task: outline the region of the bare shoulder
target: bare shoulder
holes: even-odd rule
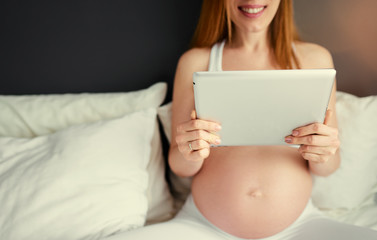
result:
[[[185,52],[180,58],[178,64],[178,69],[176,70],[185,69],[185,71],[188,71],[192,72],[199,71],[203,71],[208,69],[210,50],[210,48],[194,48]]]
[[[325,48],[317,44],[305,42],[297,41],[296,40],[295,44],[297,51],[297,56],[301,65],[302,68],[332,68],[334,67],[332,57],[329,51]]]
[[[182,113],[182,116],[186,118],[190,116],[190,113],[194,107],[193,81],[192,77],[194,72],[201,71],[205,71],[208,69],[210,50],[209,48],[193,48],[184,53],[179,59],[177,67],[174,81],[173,96],[173,111],[175,114],[175,116],[179,116],[178,112]],[[182,118],[177,122],[182,122],[185,120]],[[179,109],[175,109],[175,106],[179,106]]]

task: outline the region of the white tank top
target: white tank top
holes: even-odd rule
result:
[[[223,42],[219,42],[213,45],[211,49],[210,57],[209,62],[209,66],[208,71],[212,72],[215,71],[222,71],[222,60],[223,50],[226,40],[221,41]]]

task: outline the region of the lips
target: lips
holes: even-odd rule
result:
[[[244,6],[239,6],[238,9],[246,16],[251,18],[255,18],[261,16],[267,6],[261,5],[242,5]]]

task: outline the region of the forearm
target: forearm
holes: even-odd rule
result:
[[[330,175],[336,171],[339,168],[341,159],[340,158],[339,148],[336,153],[333,156],[333,157],[326,162],[322,163],[312,162],[314,161],[309,161],[309,166],[310,170],[314,175],[323,176],[325,177]]]
[[[169,165],[173,172],[179,176],[184,177],[189,177],[193,176],[197,173],[198,173],[201,168],[203,164],[204,160],[190,161],[186,160],[178,149],[178,147],[176,146],[172,146],[169,151]]]

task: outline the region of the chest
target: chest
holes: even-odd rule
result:
[[[224,49],[223,53],[222,62],[222,68],[224,71],[235,70],[268,70],[279,69],[279,67],[274,56],[273,52],[248,52],[240,50],[228,49]]]

